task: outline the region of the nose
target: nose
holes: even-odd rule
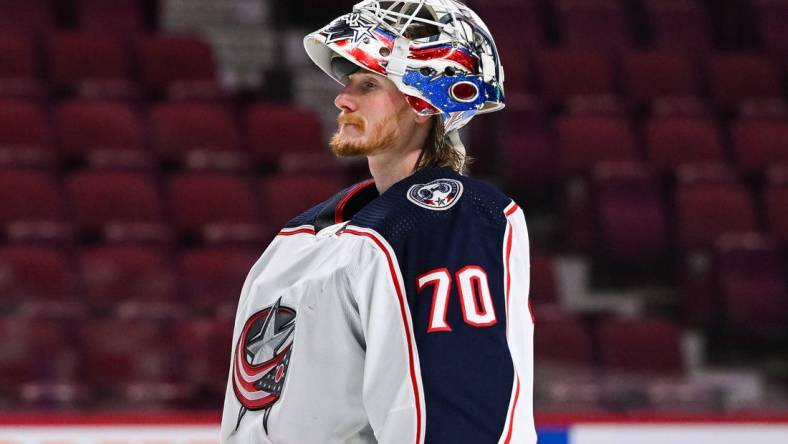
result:
[[[355,101],[352,97],[348,90],[348,86],[346,86],[340,92],[335,99],[334,103],[337,108],[344,112],[349,113],[356,111],[357,105]]]

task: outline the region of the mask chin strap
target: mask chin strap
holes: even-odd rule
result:
[[[460,154],[461,162],[459,170],[460,174],[465,174],[465,169],[466,149],[461,139],[459,134],[459,130],[451,130],[447,135],[453,149]]]

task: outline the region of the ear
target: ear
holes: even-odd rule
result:
[[[422,115],[414,111],[414,119],[417,124],[423,124],[430,121],[432,117],[435,117],[432,115]]]

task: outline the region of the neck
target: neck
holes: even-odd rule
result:
[[[374,179],[376,187],[379,193],[383,193],[394,184],[413,174],[417,162],[421,151],[420,149],[415,150],[410,150],[403,154],[398,153],[386,152],[368,157],[368,162],[371,174]]]

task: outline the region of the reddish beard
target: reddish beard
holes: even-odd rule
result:
[[[392,115],[380,122],[372,131],[369,137],[358,141],[346,141],[341,134],[341,127],[332,137],[330,141],[330,146],[333,152],[337,157],[368,156],[382,151],[388,147],[392,146],[398,134],[398,129],[395,122],[398,116]],[[358,116],[341,113],[337,119],[339,125],[351,124],[356,125],[361,133],[365,132],[367,125],[366,120]]]

